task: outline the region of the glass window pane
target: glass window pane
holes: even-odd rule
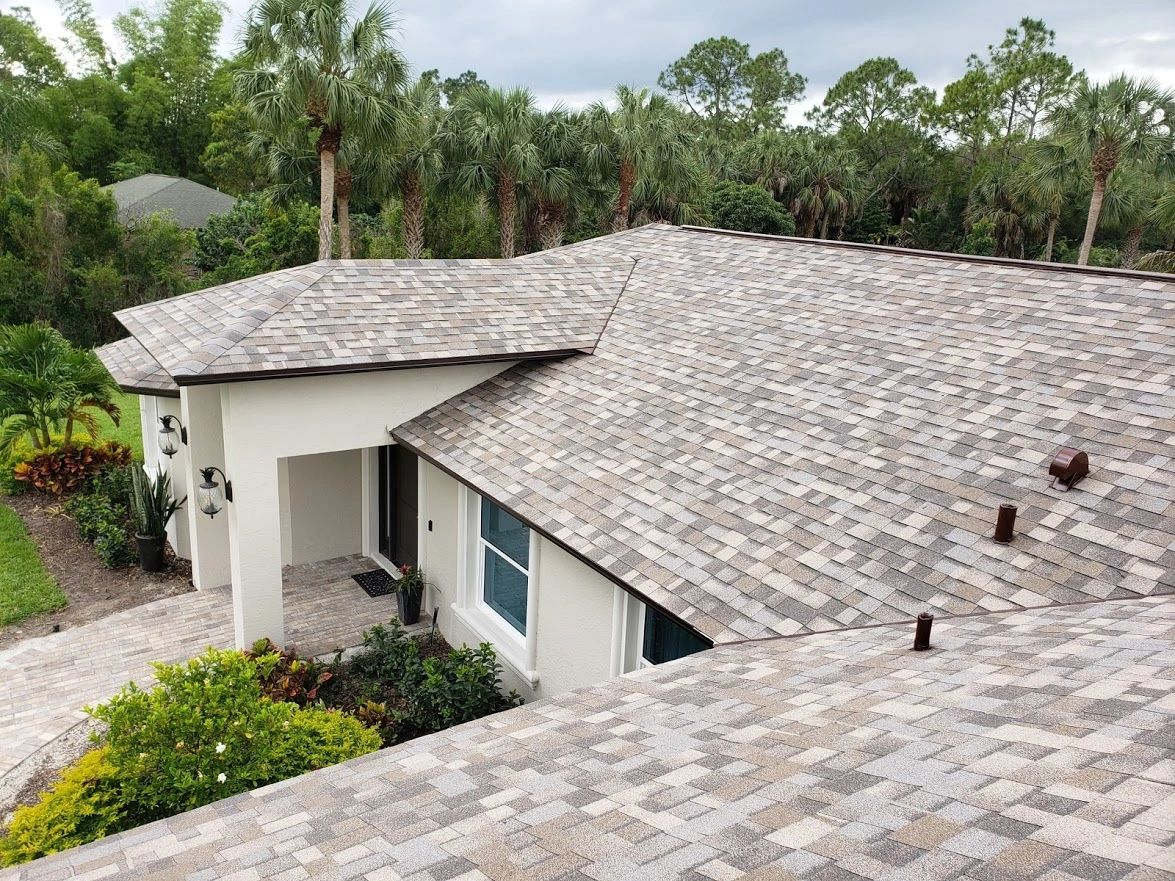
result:
[[[486,547],[485,552],[483,596],[485,602],[522,634],[526,632],[527,586],[528,577],[491,548]]]
[[[481,499],[481,534],[483,538],[516,562],[524,569],[529,569],[528,561],[529,553],[529,529],[521,522],[486,499]]]
[[[654,664],[658,664],[677,659],[712,647],[696,635],[666,615],[646,605],[644,635],[642,653],[645,659]]]

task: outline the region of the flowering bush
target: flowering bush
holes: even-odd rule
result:
[[[106,704],[90,710],[91,714],[108,725],[106,737],[110,761],[117,767],[121,790],[135,824],[185,811],[234,794],[364,754],[380,747],[379,736],[356,720],[336,714],[325,720],[318,718],[324,711],[302,709],[293,703],[272,701],[263,697],[256,662],[240,652],[211,650],[183,665],[156,664],[157,685],[147,692],[131,684]]]

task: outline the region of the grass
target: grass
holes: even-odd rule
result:
[[[66,604],[67,598],[43,566],[39,554],[19,516],[8,506],[0,503],[0,560],[5,561],[0,568],[0,626],[13,623],[33,615],[62,607]]]
[[[139,400],[137,395],[120,391],[115,399],[120,409],[120,426],[115,426],[110,418],[104,413],[98,412],[98,419],[101,429],[99,440],[103,441],[112,440],[125,444],[133,450],[137,460],[142,461],[143,455]]]
[[[66,604],[67,599],[45,567],[20,517],[9,507],[0,502],[0,613],[0,626],[11,624],[36,614],[60,608]],[[104,413],[97,413],[101,428],[99,440],[113,440],[130,446],[139,461],[143,456],[138,396],[120,392],[116,399],[121,412],[118,426]]]

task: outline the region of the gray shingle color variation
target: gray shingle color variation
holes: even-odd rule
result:
[[[1,873],[3,881],[56,881],[60,879],[364,879],[368,881],[686,879],[717,881],[949,881],[1083,880],[1157,881],[1175,874],[1175,772],[1171,736],[1175,728],[1175,600],[1151,598],[997,614],[937,623],[931,652],[910,652],[911,627],[889,626],[723,647],[650,670],[490,717]]]
[[[95,351],[120,387],[126,390],[155,395],[178,397],[179,388],[172,378],[133,336],[99,347]]]
[[[906,620],[925,609],[955,614],[1169,592],[1175,587],[1175,281],[1092,271],[1082,272],[681,229],[657,225],[525,258],[533,264],[631,257],[639,260],[593,355],[515,367],[395,430],[395,437],[526,519],[574,552],[718,642]],[[1048,464],[1063,445],[1087,451],[1093,473],[1071,493],[1049,488]],[[991,542],[997,507],[1006,501],[1020,506],[1016,538],[1009,546]]]
[[[242,280],[192,294],[121,311],[116,316],[180,385],[237,378],[382,368],[442,362],[526,358],[592,350],[635,264],[629,258],[543,264],[495,260],[409,261],[325,261]]]

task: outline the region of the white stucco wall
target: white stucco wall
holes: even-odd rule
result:
[[[607,680],[611,671],[615,585],[588,566],[540,535],[535,590],[537,608],[535,666],[539,681],[533,688],[522,671],[502,656],[505,689],[515,689],[529,701]],[[422,466],[424,510],[420,514],[425,523],[422,563],[431,587],[424,604],[427,614],[439,607],[438,625],[441,632],[452,645],[494,642],[489,634],[477,631],[467,617],[454,612],[453,604],[461,604],[460,540],[460,483],[426,461]]]
[[[296,564],[314,562],[362,552],[362,507],[363,499],[361,450],[339,452],[294,457],[282,460],[285,464],[284,512],[283,521],[288,523],[288,534],[283,536],[284,564]]]
[[[144,461],[144,468],[150,474],[162,472],[171,475],[173,496],[181,500],[190,493],[190,462],[188,448],[183,444],[171,459],[161,453],[158,446],[158,433],[161,427],[159,416],[170,415],[182,418],[180,399],[166,396],[139,395],[139,417],[142,434]],[[172,519],[167,528],[168,539],[178,557],[191,559],[188,518],[185,510],[180,510]],[[121,419],[136,418],[134,413],[123,413]]]
[[[223,432],[223,468],[233,485],[234,502],[225,506],[230,537],[228,558],[232,577],[237,643],[244,646],[266,635],[280,643],[284,638],[281,595],[282,535],[287,534],[292,548],[299,544],[295,470],[285,459],[373,447],[392,442],[388,430],[511,366],[508,362],[252,381],[197,388],[218,394]],[[283,526],[282,498],[290,500],[288,523]],[[362,511],[362,487],[356,499]]]

